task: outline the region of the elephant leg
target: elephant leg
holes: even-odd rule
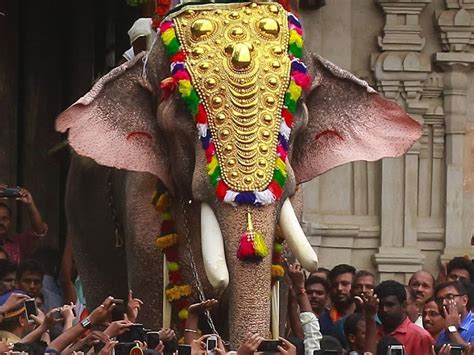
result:
[[[156,177],[147,173],[127,172],[126,184],[125,208],[126,210],[124,227],[125,229],[129,286],[133,291],[133,296],[141,299],[144,303],[139,313],[138,321],[151,329],[160,329],[162,325],[163,260],[161,251],[156,247],[154,242],[160,233],[161,223],[160,217],[151,202],[157,183]]]
[[[84,290],[88,309],[91,310],[99,305],[109,294],[119,298],[127,293],[127,281],[126,266],[123,248],[115,248],[115,242],[114,225],[109,204],[109,198],[108,175],[111,170],[98,165],[91,160],[74,155],[71,161],[67,184],[66,199],[66,208],[68,224],[68,235],[72,242],[74,257]],[[114,180],[117,180],[118,173],[114,173]]]

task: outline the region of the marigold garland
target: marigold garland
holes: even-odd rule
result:
[[[155,207],[160,214],[162,222],[160,236],[155,240],[155,245],[162,250],[166,257],[169,279],[169,283],[166,287],[166,296],[169,302],[171,302],[177,311],[180,322],[180,326],[184,329],[184,325],[187,318],[188,313],[187,309],[190,304],[189,298],[192,294],[192,286],[184,283],[184,280],[180,272],[180,266],[178,260],[178,236],[176,233],[174,224],[170,210],[171,200],[169,193],[165,190],[161,189],[155,192],[152,201]]]
[[[282,280],[285,274],[285,270],[283,264],[284,260],[283,259],[283,253],[284,249],[283,242],[284,244],[284,239],[279,226],[277,225],[276,227],[272,258],[272,285],[277,281]]]
[[[192,84],[190,75],[186,67],[186,55],[177,37],[173,20],[165,20],[160,25],[161,38],[165,48],[170,57],[171,65],[171,73],[180,94],[186,105],[195,119],[201,142],[207,158],[207,168],[211,183],[214,187],[218,199],[231,204],[251,204],[258,206],[271,204],[280,199],[282,195],[287,176],[286,162],[287,160],[289,139],[293,122],[293,116],[297,108],[297,103],[302,94],[302,90],[309,88],[311,81],[307,68],[301,60],[303,45],[303,33],[301,25],[297,18],[288,11],[289,41],[288,51],[291,62],[291,79],[285,97],[281,113],[281,122],[276,151],[277,156],[272,180],[264,191],[235,192],[222,180],[221,171],[217,158],[214,144],[208,124],[208,115],[200,97]],[[171,87],[168,81],[167,88]]]

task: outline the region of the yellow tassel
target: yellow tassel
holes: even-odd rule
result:
[[[173,29],[169,29],[162,33],[161,36],[162,40],[165,46],[169,44],[176,36],[175,37],[175,32]]]
[[[297,101],[300,97],[302,93],[302,88],[295,83],[293,79],[290,83],[288,91],[289,91],[291,99],[295,101]]]
[[[255,253],[257,256],[264,257],[268,255],[268,248],[265,242],[264,238],[260,233],[256,232],[254,234],[254,245]]]
[[[276,160],[276,168],[281,171],[282,174],[285,178],[287,175],[286,165],[285,163],[282,159],[278,157]]]
[[[208,171],[208,175],[212,175],[217,167],[218,165],[218,161],[216,157],[217,156],[213,156],[210,163],[209,163],[207,167]]]
[[[179,89],[178,89],[181,95],[185,97],[189,96],[193,88],[190,81],[188,80],[180,80],[179,83]]]

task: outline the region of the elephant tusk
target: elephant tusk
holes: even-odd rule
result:
[[[317,271],[318,263],[318,258],[315,252],[311,246],[304,233],[296,216],[290,201],[287,199],[284,203],[281,209],[280,220],[280,226],[285,239],[291,251],[305,269],[311,272]]]
[[[229,275],[226,263],[226,261],[222,233],[216,217],[213,211],[209,205],[205,203],[201,203],[201,243],[204,266],[206,274],[211,285],[218,290],[223,290],[228,286],[229,280]]]

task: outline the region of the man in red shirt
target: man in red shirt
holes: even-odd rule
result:
[[[25,258],[31,256],[36,250],[38,248],[41,237],[45,236],[47,232],[47,226],[44,222],[39,211],[36,206],[32,196],[26,189],[20,188],[20,196],[16,199],[23,203],[27,209],[31,225],[31,229],[19,234],[12,233],[11,228],[11,221],[12,215],[11,210],[7,204],[0,202],[0,244],[8,255],[10,260],[18,264]],[[4,185],[0,185],[0,191],[7,186]]]
[[[378,316],[382,324],[381,335],[388,335],[395,338],[404,345],[407,355],[430,355],[433,343],[431,336],[427,331],[411,322],[406,313],[406,292],[404,286],[398,282],[393,280],[382,281],[375,289],[374,293],[379,297]]]

